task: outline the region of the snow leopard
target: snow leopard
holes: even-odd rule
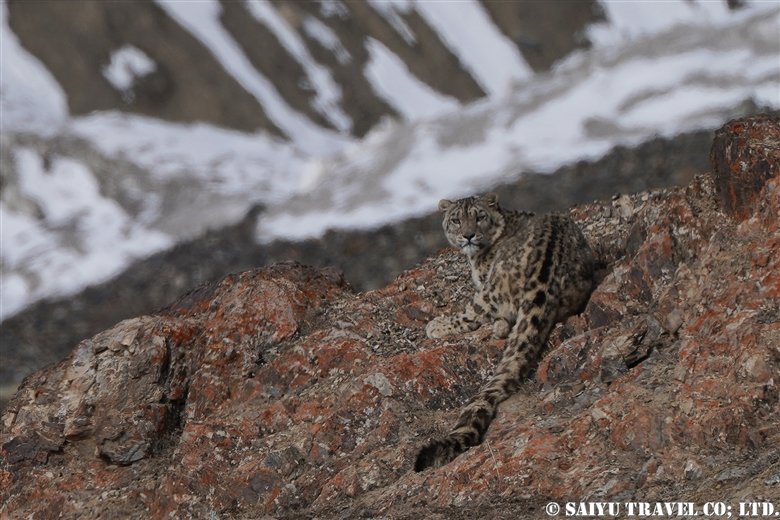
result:
[[[418,451],[414,467],[417,472],[433,467],[443,466],[471,447],[481,444],[500,404],[515,392],[536,363],[554,325],[568,317],[583,310],[593,288],[596,260],[592,249],[580,229],[570,217],[558,214],[539,214],[504,209],[498,203],[497,194],[489,194],[452,201],[446,199],[439,201],[439,209],[443,214],[443,226],[447,241],[467,257],[476,294],[463,312],[452,316],[438,316],[426,325],[426,335],[432,339],[472,331],[483,325],[492,325],[495,336],[507,339],[504,352],[492,376],[481,389],[463,408],[452,430],[444,437],[431,440]]]

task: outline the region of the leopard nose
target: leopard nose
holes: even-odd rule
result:
[[[464,238],[468,241],[469,241],[474,238],[475,234],[474,233],[470,233],[468,234],[463,234],[463,238]]]

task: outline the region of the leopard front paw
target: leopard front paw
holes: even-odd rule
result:
[[[426,334],[428,338],[435,339],[444,337],[453,333],[453,329],[450,319],[444,316],[440,316],[431,320],[426,327]]]
[[[493,337],[499,339],[503,339],[507,338],[511,330],[511,326],[509,322],[502,318],[498,318],[493,324]]]

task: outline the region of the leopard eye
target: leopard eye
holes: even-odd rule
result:
[[[460,219],[454,217],[450,219],[450,223],[453,225],[458,226],[460,225]]]
[[[476,218],[477,222],[481,222],[485,220],[486,218],[486,214],[482,212],[479,212]]]

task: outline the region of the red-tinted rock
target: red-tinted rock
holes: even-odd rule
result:
[[[710,154],[711,161],[716,184],[726,211],[741,220],[752,214],[755,204],[764,185],[769,178],[780,175],[780,116],[757,115],[731,121],[716,132]]]

